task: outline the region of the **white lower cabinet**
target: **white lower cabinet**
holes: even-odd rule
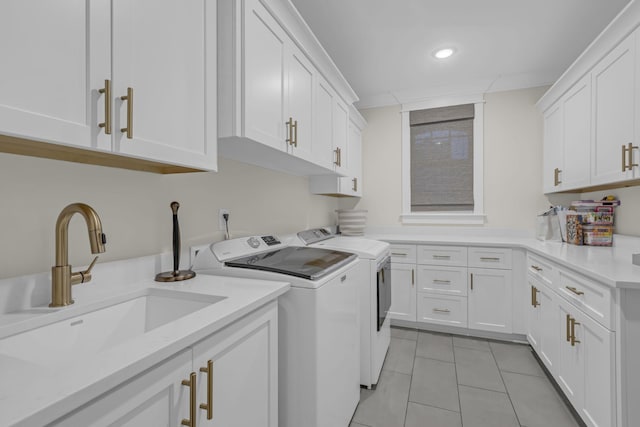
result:
[[[512,333],[512,274],[510,270],[469,268],[468,316],[469,328],[488,331],[507,333]]]
[[[391,284],[392,294],[391,299],[392,303],[389,312],[391,319],[416,322],[416,299],[415,276],[416,267],[415,264],[403,264],[392,262],[391,267]]]
[[[418,293],[417,310],[417,321],[467,328],[467,298],[463,297],[423,293]]]
[[[527,310],[527,339],[547,368],[551,373],[555,372],[556,368],[559,338],[560,331],[556,328],[560,316],[555,294],[547,287],[534,278],[529,275],[527,279],[531,296],[531,300]]]
[[[55,426],[181,426],[184,419],[198,426],[244,427],[249,426],[278,427],[277,324],[277,303],[273,302],[175,355],[148,371],[137,376],[54,423]]]

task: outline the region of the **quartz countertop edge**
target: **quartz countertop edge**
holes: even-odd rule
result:
[[[122,344],[97,355],[90,360],[74,361],[73,366],[65,366],[63,370],[58,366],[21,370],[18,377],[0,383],[0,411],[4,425],[21,426],[44,425],[57,419],[89,402],[134,376],[154,366],[184,349],[213,334],[253,311],[275,300],[290,288],[290,283],[283,282],[204,275],[198,275],[192,280],[170,284],[160,284],[150,280],[113,288],[110,296],[153,288],[226,297],[221,301],[187,315],[148,333],[132,342],[127,342],[125,352]],[[76,296],[76,306],[92,301],[84,294],[84,299]],[[104,292],[95,298],[104,298]]]
[[[640,289],[640,266],[632,264],[632,255],[640,249],[640,244],[634,248],[628,243],[640,239],[624,236],[614,236],[614,245],[610,247],[600,246],[580,246],[554,241],[541,241],[534,238],[502,236],[501,237],[483,236],[444,235],[388,233],[374,233],[364,235],[367,238],[401,244],[458,245],[472,247],[492,247],[521,248],[559,264],[577,273],[614,288]],[[616,246],[616,239],[622,240],[624,245]]]

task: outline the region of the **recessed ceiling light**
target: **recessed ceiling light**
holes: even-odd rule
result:
[[[443,48],[445,49],[440,49],[436,51],[433,55],[437,58],[440,59],[444,59],[449,57],[454,54],[454,49],[450,48]]]

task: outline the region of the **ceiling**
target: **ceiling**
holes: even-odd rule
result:
[[[362,108],[405,103],[438,96],[481,93],[539,86],[553,83],[630,0],[349,0],[291,0],[360,98],[356,106]],[[437,60],[431,55],[437,48],[453,46],[457,52],[447,60]]]

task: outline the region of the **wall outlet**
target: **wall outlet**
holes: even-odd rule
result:
[[[230,219],[230,211],[231,210],[222,208],[223,209],[219,209],[219,230],[222,231],[226,231],[226,224],[225,220],[223,216],[224,214],[228,214]]]

